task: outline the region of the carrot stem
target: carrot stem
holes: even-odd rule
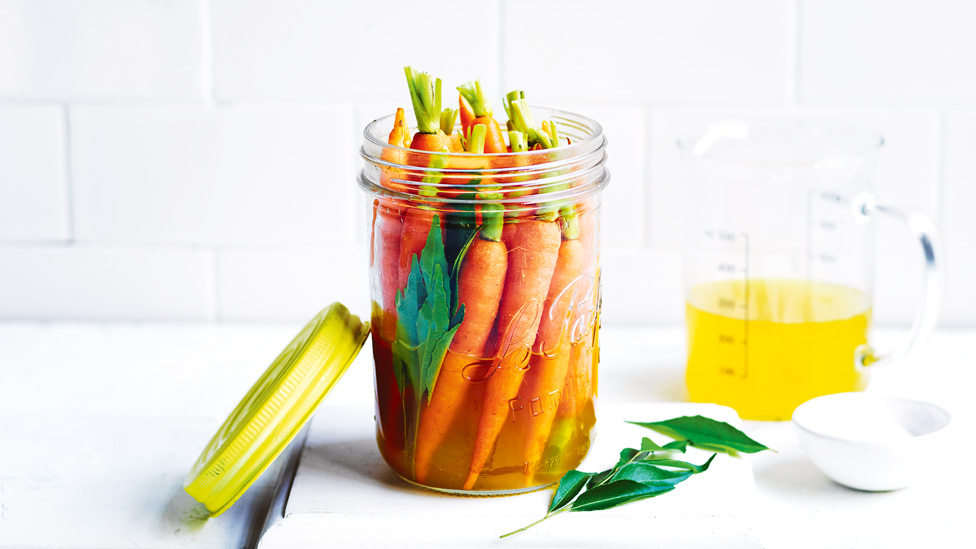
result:
[[[504,226],[504,206],[496,203],[487,203],[481,205],[481,214],[483,222],[479,235],[483,239],[490,241],[497,242],[501,240]],[[501,196],[496,193],[479,193],[476,197],[480,200],[487,200]]]
[[[480,154],[484,154],[485,139],[487,131],[487,127],[482,124],[477,124],[472,127],[466,144],[465,151],[469,153]]]
[[[475,80],[463,84],[457,87],[457,89],[461,95],[468,103],[471,107],[476,118],[488,116],[492,116],[493,112],[489,101],[483,89],[479,80]]]
[[[404,68],[411,95],[411,99],[417,122],[418,132],[425,134],[436,134],[440,130],[441,104],[441,93],[442,81],[438,78],[433,78],[430,74],[413,69],[408,66]]]
[[[505,98],[504,106],[509,119],[509,130],[516,130],[528,134],[529,130],[535,128],[535,123],[525,101],[525,92],[518,89],[507,94]]]
[[[554,120],[543,121],[538,127],[535,123],[525,99],[524,91],[516,90],[506,94],[504,105],[509,118],[508,125],[510,131],[515,130],[527,134],[529,147],[538,144],[543,149],[556,148],[559,144],[559,137]]]
[[[526,134],[517,130],[509,130],[508,135],[509,133],[510,148],[512,153],[519,152],[526,152],[528,149],[528,143]]]
[[[440,128],[445,134],[450,135],[454,133],[454,128],[458,115],[458,110],[447,108],[442,111],[440,119]]]

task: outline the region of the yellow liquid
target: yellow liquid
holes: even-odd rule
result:
[[[687,383],[692,401],[712,402],[733,407],[744,419],[787,420],[797,406],[814,397],[832,393],[863,390],[867,382],[866,374],[855,365],[855,349],[867,342],[871,311],[868,297],[858,290],[833,284],[785,279],[752,279],[711,282],[691,288],[686,305],[688,345]]]

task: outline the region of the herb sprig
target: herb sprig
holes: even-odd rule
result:
[[[679,483],[707,470],[718,453],[724,453],[735,456],[740,452],[751,453],[769,449],[728,424],[701,416],[685,417],[659,422],[627,422],[656,431],[676,439],[661,446],[648,437],[643,437],[640,449],[623,448],[614,467],[594,474],[571,469],[561,478],[545,516],[529,525],[501,536],[503,538],[516,534],[564,512],[597,511],[664,494],[674,490]],[[675,458],[675,454],[684,454],[688,446],[715,451],[704,463],[699,465]]]

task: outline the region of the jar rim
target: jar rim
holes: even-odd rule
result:
[[[518,156],[528,157],[543,156],[559,149],[562,156],[571,157],[578,156],[578,152],[594,147],[599,148],[606,145],[606,138],[601,125],[594,119],[573,112],[532,105],[529,107],[537,119],[539,111],[549,113],[543,119],[554,119],[557,123],[557,130],[564,127],[560,122],[569,122],[571,128],[588,130],[589,132],[584,138],[574,141],[569,145],[561,146],[556,149],[541,149],[522,152],[484,153],[477,155],[461,152],[435,152],[412,149],[390,144],[376,133],[369,131],[375,127],[392,128],[395,114],[390,114],[373,120],[363,129],[363,136],[365,141],[375,146],[390,150],[408,152],[412,155],[434,155],[445,158],[462,158],[474,156],[482,156],[494,158],[510,158]],[[374,158],[361,147],[361,155],[369,161]],[[413,118],[413,109],[405,109],[407,121]],[[474,171],[485,171],[479,169]]]
[[[482,154],[423,151],[388,144],[385,133],[393,126],[394,114],[372,120],[363,131],[364,141],[359,151],[365,165],[358,175],[358,184],[364,191],[396,199],[459,204],[498,203],[505,204],[537,204],[541,202],[568,201],[602,190],[609,182],[606,151],[607,139],[600,124],[591,118],[571,112],[532,106],[537,119],[554,120],[561,135],[569,138],[572,143],[555,148],[513,153],[488,153]],[[396,173],[394,178],[384,179],[384,174]],[[482,182],[479,186],[466,183],[475,180]]]

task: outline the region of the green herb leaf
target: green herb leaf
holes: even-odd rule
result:
[[[617,463],[614,467],[619,467],[636,460],[641,459],[638,457],[641,452],[632,448],[625,448],[620,452],[620,456]]]
[[[571,502],[576,495],[580,493],[589,478],[593,477],[594,473],[585,473],[575,470],[571,470],[564,475],[560,481],[557,489],[552,499],[548,512],[551,513],[564,507]]]
[[[752,439],[739,430],[724,422],[718,421],[698,415],[699,416],[687,416],[659,422],[627,422],[644,427],[677,439],[686,439],[690,445],[699,448],[732,454],[736,452],[755,453],[769,448]]]
[[[688,462],[655,456],[652,455],[645,458],[644,462],[649,462],[655,465],[685,469],[697,474],[707,470],[712,461],[717,454],[712,454],[712,456],[703,464],[699,466]]]
[[[611,478],[612,483],[619,480],[630,480],[643,483],[656,484],[674,485],[690,477],[693,473],[690,471],[679,472],[661,468],[648,462],[644,461],[627,464],[616,471]]]
[[[673,451],[684,452],[688,445],[699,447],[723,446],[732,452],[760,446],[755,452],[766,448],[727,424],[696,416],[654,423],[628,422],[655,430],[680,439],[661,446],[644,436],[640,449],[625,448],[621,451],[617,462],[613,468],[597,473],[585,473],[574,470],[567,473],[561,480],[545,516],[533,523],[502,536],[507,537],[523,531],[563,512],[593,511],[611,508],[627,503],[660,495],[673,490],[677,484],[708,469],[717,454],[713,453],[704,464],[699,465],[655,454],[659,452]]]
[[[648,437],[644,437],[642,440],[641,449],[642,452],[648,452],[663,451],[664,448],[655,443]]]
[[[451,315],[451,279],[441,237],[439,215],[434,215],[426,243],[419,256],[413,258],[407,284],[397,298],[397,340],[394,344],[395,374],[401,395],[408,387],[412,387],[415,401],[419,403],[425,394],[429,399],[441,365],[451,342],[463,318],[463,307]]]
[[[607,509],[631,502],[656,496],[673,490],[675,486],[664,484],[646,484],[625,479],[598,486],[583,493],[572,503],[571,511],[593,511]]]
[[[586,487],[588,490],[603,483],[612,476],[613,472],[616,470],[616,466],[614,469],[610,469],[597,473],[591,473],[592,476],[587,480]]]
[[[676,451],[685,453],[688,444],[688,440],[678,440],[670,442],[663,446],[660,446],[647,437],[642,438],[641,452]]]
[[[665,444],[664,449],[667,450],[672,450],[680,452],[685,454],[689,441],[685,440],[676,440]]]

